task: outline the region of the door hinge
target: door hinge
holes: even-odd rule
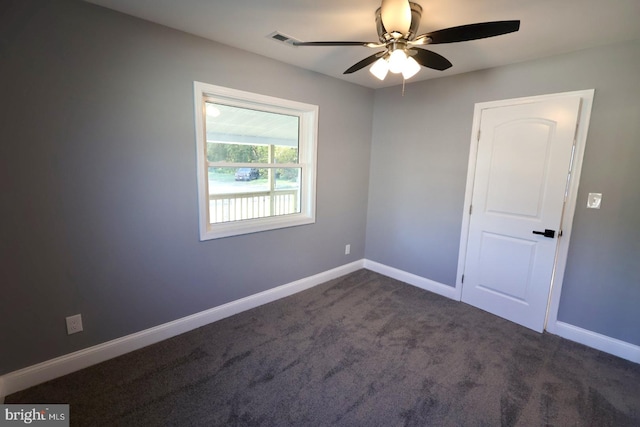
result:
[[[477,141],[481,140],[480,139],[481,134],[481,130],[479,127],[477,135]]]
[[[470,205],[469,211],[469,215],[473,214],[472,213],[472,205]]]
[[[462,285],[464,282],[464,274],[463,274],[461,280]]]

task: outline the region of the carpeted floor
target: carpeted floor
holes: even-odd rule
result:
[[[361,270],[309,290],[226,319],[166,341],[7,397],[6,403],[70,403],[72,426],[330,426],[640,426],[640,366],[549,334],[538,334],[459,302],[455,302],[367,270]]]

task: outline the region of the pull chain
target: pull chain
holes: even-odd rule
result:
[[[402,96],[404,96],[405,92],[405,83],[406,79],[403,76],[402,89]]]

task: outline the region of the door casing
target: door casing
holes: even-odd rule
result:
[[[462,280],[466,259],[470,217],[470,209],[473,193],[478,144],[478,138],[481,121],[482,111],[485,109],[517,105],[571,96],[580,96],[582,101],[578,121],[578,126],[571,168],[571,172],[562,220],[562,235],[559,239],[556,258],[552,276],[550,294],[546,312],[544,329],[553,332],[556,324],[563,280],[571,235],[573,219],[577,204],[577,195],[591,112],[595,89],[584,90],[479,103],[475,103],[471,137],[463,215],[455,292],[455,300],[461,300],[463,284]]]

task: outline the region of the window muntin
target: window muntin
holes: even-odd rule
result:
[[[202,240],[311,223],[315,221],[315,181],[317,118],[317,106],[253,94],[196,82],[194,86],[196,103],[196,119],[198,151],[198,174],[200,213],[200,234]]]

